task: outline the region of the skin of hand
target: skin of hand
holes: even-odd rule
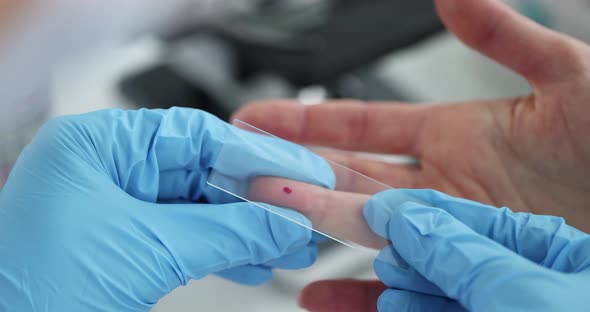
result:
[[[17,5],[22,1],[4,0],[0,0],[0,23],[5,18],[10,15],[15,8],[19,6]]]
[[[62,117],[49,122],[21,154],[0,196],[0,311],[149,311],[163,296],[192,279],[201,279],[211,273],[242,284],[257,285],[271,280],[274,268],[297,269],[309,266],[315,261],[317,250],[311,231],[209,186],[206,181],[213,166],[223,174],[240,179],[239,169],[248,166],[250,176],[277,176],[331,188],[335,186],[334,172],[326,161],[297,145],[247,132],[232,126],[207,113],[193,109],[173,108],[169,110],[144,110],[134,111],[106,110],[83,115]],[[217,157],[221,150],[242,157],[217,169]],[[304,215],[285,209],[284,214],[302,224],[311,225]],[[272,162],[278,156],[282,162]]]
[[[437,0],[436,4],[440,15],[449,30],[458,36],[467,45],[527,78],[533,89],[532,94],[517,98],[438,105],[413,106],[400,103],[360,103],[353,101],[337,101],[315,106],[298,105],[289,101],[273,101],[250,104],[234,116],[285,139],[299,143],[331,147],[343,150],[410,155],[419,160],[418,165],[396,165],[366,160],[346,153],[334,154],[328,157],[396,188],[420,188],[431,189],[495,206],[507,206],[517,211],[563,216],[569,224],[585,231],[590,231],[590,145],[587,138],[590,131],[590,48],[579,41],[547,29],[521,16],[498,0]]]
[[[21,10],[28,5],[30,5],[31,0],[0,0],[0,27],[4,27],[8,25],[12,21],[17,18]],[[3,33],[2,28],[0,28],[0,37]],[[0,40],[0,47],[2,42]]]
[[[264,203],[279,207],[292,209],[304,215],[312,224],[314,229],[338,239],[355,243],[373,249],[382,249],[388,245],[387,241],[373,232],[369,227],[363,216],[363,209],[371,196],[364,194],[359,194],[327,189],[319,186],[275,177],[261,177],[254,180],[250,185],[248,199],[255,202]]]
[[[436,4],[446,27],[467,45],[527,78],[533,89],[532,94],[519,98],[425,106],[412,106],[401,103],[360,103],[353,101],[336,101],[316,106],[305,106],[287,101],[274,101],[250,104],[234,116],[288,140],[306,144],[332,147],[343,150],[412,155],[420,161],[418,166],[396,165],[370,161],[343,153],[333,154],[330,158],[351,168],[397,188],[431,188],[456,196],[496,206],[508,206],[517,211],[563,216],[572,225],[585,231],[590,231],[590,210],[586,204],[590,199],[590,145],[586,144],[590,126],[590,49],[583,43],[535,24],[496,0],[437,0]],[[376,311],[376,295],[387,288],[378,282],[342,281],[326,281],[313,284],[302,292],[301,303],[311,311]]]

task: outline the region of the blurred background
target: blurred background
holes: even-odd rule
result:
[[[262,0],[242,2],[237,9],[234,1],[209,2],[210,11],[195,10],[176,25],[162,32],[144,32],[125,44],[95,47],[57,67],[52,80],[50,115],[76,114],[106,108],[167,108],[173,106],[185,106],[206,110],[226,120],[243,104],[257,99],[296,98],[306,105],[314,105],[328,98],[348,98],[385,101],[406,101],[418,104],[517,96],[530,92],[527,82],[467,48],[445,31],[436,14],[431,0]],[[310,269],[296,272],[277,272],[274,281],[260,288],[242,287],[215,277],[193,282],[163,299],[154,311],[298,311],[296,300],[298,290],[307,283],[319,279],[344,277],[369,278],[373,277],[371,256],[333,244],[324,244],[318,263]],[[587,40],[590,32],[586,21],[590,21],[590,1],[513,0],[508,2],[534,20]]]

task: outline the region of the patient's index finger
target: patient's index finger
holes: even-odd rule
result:
[[[369,195],[335,191],[309,184],[286,179],[271,177],[262,177],[255,180],[250,186],[249,199],[253,201],[266,203],[271,205],[293,209],[305,215],[312,223],[314,229],[337,239],[351,242],[375,249],[381,249],[387,245],[387,241],[371,231],[363,215],[363,209],[370,197]]]

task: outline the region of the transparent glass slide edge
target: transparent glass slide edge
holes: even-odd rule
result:
[[[399,267],[399,259],[383,253],[377,255],[378,251],[387,246],[388,242],[375,234],[370,230],[362,214],[363,207],[372,195],[392,188],[387,185],[353,170],[341,164],[324,158],[333,170],[336,181],[334,190],[307,183],[304,181],[314,181],[314,177],[293,179],[286,179],[284,176],[294,177],[292,173],[306,172],[301,168],[286,168],[283,177],[264,174],[260,167],[271,167],[281,163],[284,154],[275,155],[275,146],[285,146],[284,143],[293,144],[240,120],[234,120],[234,126],[252,133],[269,137],[282,144],[273,144],[273,148],[266,148],[250,141],[255,146],[236,149],[230,138],[221,149],[207,181],[208,185],[294,223],[324,236],[347,247],[373,254],[380,260]],[[311,225],[297,220],[291,210],[296,210],[312,221]],[[243,159],[251,159],[254,153],[257,158],[252,167]],[[255,153],[245,151],[252,148],[256,149]]]

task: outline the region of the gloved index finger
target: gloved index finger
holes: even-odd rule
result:
[[[332,169],[328,162],[304,147],[273,136],[252,126],[242,129],[232,126],[223,139],[222,145],[215,156],[215,160],[210,165],[211,171],[209,175],[208,183],[235,195],[246,193],[250,182],[257,177],[264,176],[280,177],[320,186],[324,188],[333,189],[336,183],[336,178]],[[210,202],[216,200],[210,198]]]
[[[167,110],[150,110],[144,109],[136,111],[107,110],[71,117],[63,117],[48,124],[44,132],[69,148],[58,151],[70,154],[85,167],[105,176],[132,197],[149,202],[206,201],[214,203],[224,203],[230,198],[207,186],[206,182],[210,169],[218,162],[220,153],[233,156],[230,163],[221,171],[232,176],[240,174],[240,166],[248,166],[254,175],[275,175],[300,180],[330,188],[334,187],[334,175],[327,161],[303,147],[278,139],[241,130],[203,111],[186,108],[172,108]],[[62,156],[58,161],[66,162]],[[56,148],[62,145],[54,144]]]

